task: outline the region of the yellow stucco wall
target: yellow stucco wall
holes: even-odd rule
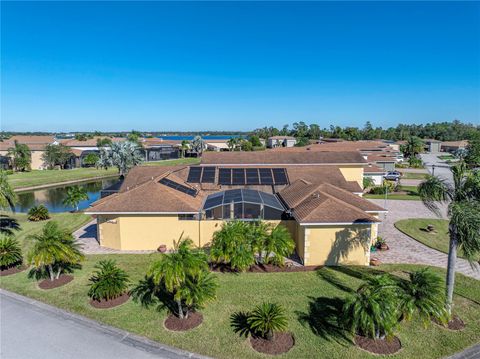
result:
[[[31,151],[31,169],[34,170],[39,170],[44,169],[44,162],[41,157],[44,152],[45,151]],[[8,151],[0,151],[0,155],[3,156],[7,156]]]
[[[331,226],[304,226],[305,238],[304,265],[336,265],[340,264],[363,265],[368,265],[370,249],[373,237],[376,233],[376,224],[372,225],[353,225]],[[375,233],[374,232],[372,227],[375,227]]]
[[[97,221],[97,235],[100,240],[100,244],[105,247],[110,248],[119,249],[121,248],[120,241],[120,221],[116,216],[112,215],[107,215],[103,216],[98,216]]]
[[[363,173],[364,169],[363,166],[357,166],[359,165],[353,166],[354,165],[350,166],[345,166],[339,167],[340,170],[346,181],[356,181],[363,189]]]

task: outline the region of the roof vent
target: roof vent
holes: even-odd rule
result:
[[[312,198],[320,198],[320,194],[317,192],[316,192],[312,194]]]

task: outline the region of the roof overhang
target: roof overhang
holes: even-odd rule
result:
[[[181,212],[177,211],[173,212],[105,212],[97,211],[99,212],[91,211],[87,211],[86,214],[95,215],[129,215],[148,214],[152,215],[159,214],[198,214],[199,212],[200,211]]]
[[[343,166],[348,165],[365,166],[369,164],[366,162],[342,163],[336,163],[332,162],[330,163],[202,163],[198,166],[215,166],[219,167],[234,166],[251,167],[249,166],[261,167],[280,166],[278,167],[291,166]]]
[[[369,225],[379,223],[377,222],[323,222],[317,223],[311,222],[313,223],[299,223],[300,226],[323,226],[342,225]]]

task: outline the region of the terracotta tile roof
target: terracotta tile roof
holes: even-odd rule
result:
[[[280,153],[274,150],[266,150],[264,151],[242,152],[205,152],[202,156],[201,161],[202,165],[211,165],[215,164],[222,165],[228,164],[249,165],[287,165],[304,164],[325,165],[355,163],[361,164],[366,162],[358,151],[343,152],[321,152],[317,151],[307,152],[309,151],[301,152],[296,151]]]
[[[113,142],[121,142],[126,140],[126,138],[118,137],[111,138],[103,136],[96,136],[96,137],[82,141],[75,139],[60,139],[59,142],[60,143],[66,146],[71,147],[96,147],[97,145],[97,140],[103,138],[108,138]]]
[[[446,141],[442,142],[441,146],[454,147],[466,147],[468,144],[469,143],[468,140],[462,140],[460,141]]]
[[[184,168],[181,166],[136,166],[130,170],[123,183],[120,191],[125,191],[134,188],[155,178],[165,174],[174,170],[178,170],[180,168]]]
[[[378,155],[374,154],[376,155],[368,155],[367,159],[368,159],[369,162],[396,162],[396,160],[394,156],[386,156]]]
[[[33,151],[43,151],[45,148],[46,144],[42,144],[38,143],[39,144],[26,144],[32,152]],[[14,146],[14,143],[8,142],[0,142],[0,151],[7,151]]]
[[[140,141],[144,147],[158,146],[163,145],[169,145],[176,146],[180,145],[182,141],[180,140],[166,140],[159,138],[142,138]]]
[[[284,140],[286,139],[291,140],[295,140],[295,137],[291,136],[271,136],[273,137],[269,137],[268,139],[277,140]]]
[[[365,174],[374,173],[384,173],[386,172],[385,169],[383,169],[375,165],[370,165],[364,168],[364,172]]]
[[[48,136],[31,136],[15,135],[8,139],[7,141],[13,143],[16,139],[19,143],[30,144],[47,144],[52,143],[55,141],[55,137],[47,135]]]
[[[286,148],[284,147],[272,149],[272,150],[280,152],[294,152],[317,151],[339,152],[350,151],[374,151],[378,150],[382,151],[387,150],[391,150],[388,144],[381,141],[341,141],[339,142],[324,142],[316,143],[301,147],[292,147]]]

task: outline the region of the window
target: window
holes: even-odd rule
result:
[[[198,220],[199,218],[198,214],[178,214],[178,220]]]

